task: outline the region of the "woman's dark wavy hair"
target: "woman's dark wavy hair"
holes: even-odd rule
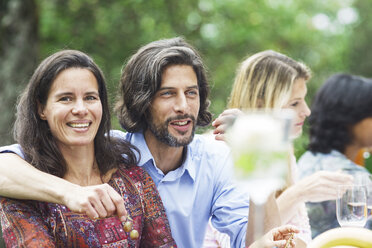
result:
[[[329,153],[334,150],[344,153],[346,148],[353,140],[351,129],[354,125],[366,118],[372,117],[372,80],[358,76],[343,74],[337,74],[330,77],[319,90],[316,95],[312,105],[312,113],[309,119],[310,129],[310,137],[309,150],[314,153]]]
[[[110,113],[105,80],[102,72],[90,57],[82,52],[74,50],[64,50],[53,54],[42,61],[35,71],[26,88],[20,97],[17,107],[17,115],[14,128],[14,134],[15,140],[21,145],[27,161],[40,170],[59,177],[63,177],[66,172],[66,163],[49,128],[47,121],[41,119],[38,113],[38,104],[45,105],[47,101],[50,88],[58,74],[67,69],[72,68],[83,68],[88,70],[93,73],[98,83],[99,91],[99,95],[102,105],[102,119],[94,141],[96,160],[102,176],[111,169],[116,168],[122,163],[132,165],[136,163],[135,148],[127,142],[117,140],[109,136],[109,132],[111,128]],[[124,154],[127,156],[120,156]]]
[[[187,65],[192,66],[196,74],[199,88],[200,103],[200,107],[197,120],[197,125],[202,126],[208,125],[211,121],[212,116],[208,109],[210,102],[208,99],[209,89],[207,78],[206,71],[201,58],[197,51],[182,38],[178,37],[176,38],[160,40],[152,42],[139,49],[129,60],[123,70],[119,85],[118,99],[115,110],[121,125],[125,129],[130,132],[136,132],[147,129],[146,114],[153,98],[155,94],[159,89],[161,84],[163,71],[168,67],[172,65]]]

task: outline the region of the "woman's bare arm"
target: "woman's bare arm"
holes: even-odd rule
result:
[[[304,178],[294,184],[285,190],[277,199],[280,215],[282,219],[283,223],[287,223],[291,217],[295,214],[299,204],[306,202],[319,202],[329,200],[333,200],[337,199],[337,186],[341,184],[352,184],[352,176],[339,172],[320,171],[315,173],[310,176]]]

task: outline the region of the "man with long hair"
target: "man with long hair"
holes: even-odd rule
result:
[[[209,218],[218,230],[229,235],[231,247],[245,247],[249,206],[248,195],[237,189],[232,182],[232,162],[229,149],[224,143],[195,133],[196,126],[207,126],[211,121],[212,114],[208,111],[209,103],[208,97],[209,89],[205,68],[198,52],[181,38],[152,41],[138,50],[129,60],[123,70],[120,81],[118,99],[115,109],[121,125],[127,132],[113,131],[113,135],[123,138],[138,148],[140,152],[138,165],[145,169],[153,179],[162,198],[170,223],[172,234],[179,247],[201,247]],[[104,217],[110,213],[91,204],[92,200],[99,198],[104,207],[107,200],[106,190],[98,186],[92,189],[71,185],[61,179],[49,175],[39,176],[40,172],[32,168],[12,152],[22,156],[22,152],[18,146],[11,146],[0,149],[9,153],[0,154],[0,194],[4,196],[56,202],[67,205],[70,209],[93,215]],[[79,192],[74,197],[74,192]],[[92,206],[96,212],[92,212]]]

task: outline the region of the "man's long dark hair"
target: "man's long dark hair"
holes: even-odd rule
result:
[[[209,89],[205,68],[197,51],[182,38],[176,38],[160,40],[152,42],[139,49],[129,60],[123,70],[119,85],[118,100],[115,108],[119,121],[123,128],[130,132],[138,132],[147,128],[146,114],[153,98],[155,94],[159,89],[161,84],[163,71],[168,67],[172,65],[188,65],[192,67],[197,77],[199,89],[200,103],[200,107],[196,124],[200,126],[207,126],[211,121],[212,116],[208,109],[210,102],[208,99]]]
[[[313,102],[311,109],[312,113],[309,119],[310,129],[310,137],[309,150],[314,153],[329,153],[334,150],[344,153],[347,146],[353,142],[353,138],[351,130],[353,126],[364,119],[372,116],[372,80],[362,77],[344,74],[337,74],[330,77],[322,86],[318,91]]]
[[[134,153],[134,147],[125,141],[120,141],[110,137],[109,132],[111,128],[110,113],[105,80],[102,72],[90,57],[84,53],[74,50],[63,50],[52,55],[43,60],[35,71],[28,84],[21,96],[17,108],[17,115],[14,130],[14,135],[15,139],[21,146],[24,152],[26,160],[40,170],[59,177],[63,177],[66,172],[66,163],[49,128],[47,121],[41,119],[38,113],[38,104],[45,106],[51,86],[58,74],[67,69],[72,68],[81,68],[86,69],[93,73],[98,83],[99,96],[102,104],[102,119],[94,141],[95,153],[96,159],[101,175],[103,175],[111,169],[116,168],[122,163],[129,165],[136,164],[136,157]]]

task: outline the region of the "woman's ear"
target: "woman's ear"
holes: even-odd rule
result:
[[[40,103],[39,102],[37,103],[38,107],[38,113],[40,117],[42,120],[46,120],[46,117],[44,113],[44,106]]]
[[[264,103],[264,99],[260,98],[258,98],[257,101],[257,108],[264,108],[265,104]]]

